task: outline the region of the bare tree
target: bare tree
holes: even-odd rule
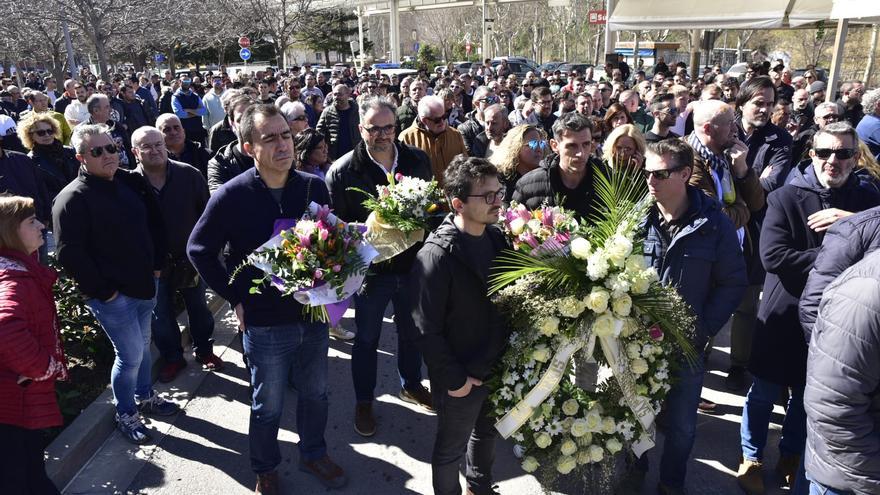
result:
[[[242,33],[249,32],[257,32],[261,34],[264,40],[272,44],[275,52],[276,63],[279,67],[284,65],[284,53],[287,47],[295,41],[297,34],[303,27],[309,16],[311,0],[251,0],[247,2],[242,2],[238,0],[221,0],[213,3],[214,8],[221,8],[226,14],[230,15]]]

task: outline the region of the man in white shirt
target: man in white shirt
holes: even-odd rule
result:
[[[75,90],[76,100],[73,101],[65,108],[64,115],[71,128],[82,122],[89,120],[89,112],[86,104],[87,96],[86,88],[77,82],[74,88]]]

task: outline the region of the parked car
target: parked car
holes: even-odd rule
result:
[[[555,71],[558,67],[567,63],[563,61],[552,61],[541,64],[538,68],[539,71],[543,71],[546,70],[551,72]]]
[[[493,69],[497,68],[501,63],[502,58],[506,58],[511,71],[514,74],[519,78],[524,78],[529,71],[538,72],[537,66],[526,59],[522,57],[501,57],[494,59],[491,63]]]
[[[815,68],[811,70],[816,73],[820,81],[827,82],[828,78],[828,71],[825,69],[819,68]],[[792,77],[796,77],[801,76],[809,69],[801,68],[803,69],[795,69],[792,74]]]
[[[727,70],[726,75],[730,77],[735,77],[741,79],[745,74],[750,64],[749,63],[741,62],[742,63],[737,63],[733,65]]]

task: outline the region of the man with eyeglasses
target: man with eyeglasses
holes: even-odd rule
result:
[[[816,106],[812,125],[803,127],[794,139],[793,150],[793,164],[796,165],[804,160],[809,160],[809,150],[812,149],[812,140],[815,134],[829,124],[841,121],[843,113],[842,107],[838,103],[830,102],[824,102]]]
[[[509,245],[497,224],[504,191],[497,168],[484,159],[458,156],[446,170],[444,191],[453,210],[430,236],[418,253],[410,275],[411,284],[414,290],[412,315],[415,321],[416,343],[422,351],[429,372],[437,416],[437,430],[431,460],[433,490],[436,495],[459,495],[463,493],[459,478],[460,465],[465,461],[465,475],[468,494],[497,494],[493,486],[492,471],[496,433],[489,394],[492,390],[482,382],[489,379],[505,350],[510,331],[486,292],[491,262]]]
[[[521,110],[517,109],[511,112],[508,116],[511,126],[526,125],[535,125],[541,127],[548,135],[552,134],[553,125],[556,121],[557,117],[553,112],[553,106],[554,102],[552,94],[548,87],[542,86],[533,90],[530,95],[530,99]]]
[[[159,382],[166,383],[172,381],[186,366],[174,302],[177,295],[182,298],[188,317],[188,328],[193,342],[192,346],[195,360],[209,370],[221,370],[224,364],[212,351],[214,323],[213,316],[208,308],[205,293],[207,287],[195,271],[186,256],[186,245],[193,228],[203,212],[209,197],[208,186],[203,174],[188,164],[170,159],[166,146],[167,137],[157,128],[145,126],[135,131],[132,137],[133,152],[139,164],[134,171],[147,180],[155,197],[162,215],[170,262],[163,271],[159,280],[151,327],[154,339],[164,363],[159,372]],[[166,114],[161,117],[177,119],[174,115]],[[177,120],[179,134],[184,134]]]
[[[458,126],[458,130],[462,135],[467,149],[470,156],[480,156],[474,153],[474,143],[477,136],[483,132],[485,126],[483,116],[485,109],[498,102],[495,92],[487,86],[479,86],[473,93],[474,110],[466,115],[467,120]]]
[[[747,284],[745,265],[733,224],[722,211],[721,204],[689,184],[694,158],[692,148],[681,139],[673,138],[648,145],[644,172],[649,192],[656,203],[648,210],[644,223],[645,239],[643,247],[646,263],[656,269],[662,284],[675,287],[682,298],[694,310],[696,317],[695,331],[689,343],[697,354],[692,362],[681,361],[664,406],[666,420],[663,450],[660,463],[658,493],[665,495],[685,493],[687,466],[695,439],[697,422],[697,408],[702,388],[704,372],[703,350],[708,340],[720,330],[739,303]],[[633,467],[632,478],[641,481],[648,469],[648,457],[644,453]]]
[[[853,171],[860,156],[856,131],[846,122],[837,122],[826,126],[815,134],[809,160],[794,168],[786,184],[769,195],[760,238],[761,261],[767,273],[763,288],[763,292],[749,365],[754,380],[746,398],[741,427],[742,463],[739,468],[738,481],[743,488],[752,493],[763,489],[762,462],[772,410],[782,391],[791,390],[779,445],[780,459],[776,469],[795,493],[807,493],[798,489],[805,481],[799,465],[805,447],[806,425],[803,398],[807,368],[807,347],[798,314],[798,304],[827,229],[840,219],[880,204],[880,196],[876,191],[862,183]]]
[[[315,129],[320,133],[328,137],[329,145],[329,159],[336,159],[351,151],[361,140],[361,135],[358,131],[358,125],[359,121],[357,109],[351,104],[351,90],[346,84],[338,84],[332,89],[333,104],[326,107],[319,118]]]
[[[140,414],[173,415],[180,409],[177,405],[162,399],[152,387],[151,323],[159,274],[164,267],[167,253],[162,217],[155,199],[143,177],[137,173],[119,168],[118,149],[106,126],[101,124],[83,124],[76,127],[71,141],[81,165],[80,174],[59,193],[52,209],[54,232],[57,242],[56,253],[58,261],[76,283],[87,304],[114,346],[115,360],[110,379],[115,403],[117,428],[127,442],[142,444],[151,441],[151,433],[143,424]]]
[[[433,177],[442,185],[444,171],[454,157],[460,154],[467,156],[467,151],[460,133],[448,124],[444,101],[441,97],[432,95],[423,97],[417,106],[419,115],[416,121],[399,135],[399,141],[422,150],[427,154],[430,160]]]
[[[677,106],[676,108],[674,95],[668,93],[664,93],[655,96],[651,102],[649,107],[653,122],[651,128],[645,134],[645,139],[647,143],[653,143],[672,138],[681,137],[670,130],[675,125],[678,114]]]
[[[876,159],[880,160],[880,87],[866,93],[862,100],[862,103],[864,107],[865,115],[856,127],[859,137],[868,147]]]
[[[396,256],[372,266],[362,289],[355,297],[355,322],[357,329],[351,354],[351,362],[356,401],[354,419],[354,430],[360,435],[367,437],[374,435],[377,428],[373,407],[377,376],[377,352],[385,311],[390,302],[394,308],[394,320],[397,330],[397,367],[400,380],[399,399],[419,405],[428,411],[432,410],[431,393],[422,385],[421,356],[413,340],[416,334],[412,314],[412,295],[415,288],[407,277],[421,242]],[[365,100],[360,107],[360,123],[358,127],[362,140],[349,152],[334,162],[327,174],[327,183],[336,215],[345,222],[365,222],[371,212],[363,206],[364,195],[354,190],[375,191],[377,186],[388,185],[388,176],[398,174],[428,180],[433,179],[430,160],[423,151],[395,140],[396,109],[392,101],[382,96]]]

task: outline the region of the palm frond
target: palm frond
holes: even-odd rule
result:
[[[489,278],[489,295],[493,294],[522,277],[531,274],[540,273],[542,285],[549,289],[571,291],[576,290],[582,283],[586,276],[575,259],[569,256],[557,256],[535,257],[524,252],[507,250],[498,257],[493,265],[491,274]]]
[[[639,171],[627,166],[606,167],[602,165],[594,165],[594,189],[596,196],[596,206],[588,221],[592,224],[592,242],[599,244],[615,234],[621,225],[632,222],[639,217],[647,196],[647,186]]]

